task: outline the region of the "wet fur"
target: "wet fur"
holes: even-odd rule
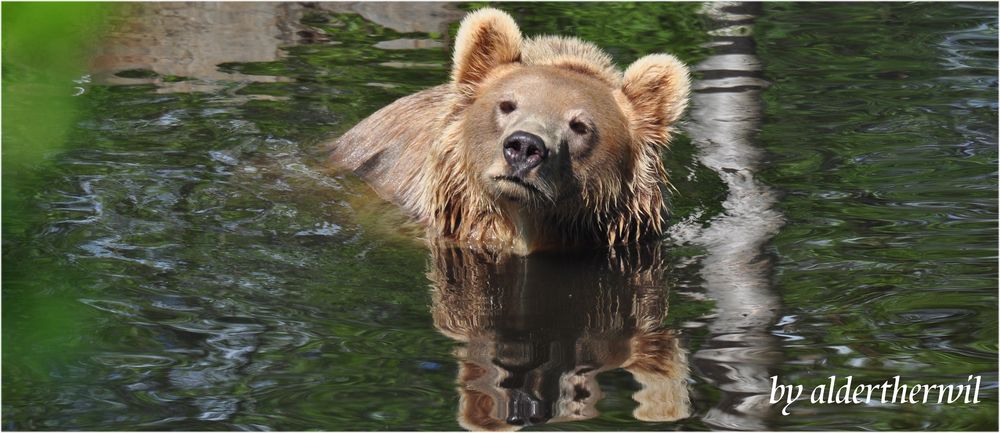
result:
[[[613,65],[609,56],[593,44],[569,37],[545,36],[524,40],[511,16],[488,7],[468,15],[461,24],[456,40],[451,82],[403,98],[382,109],[355,126],[332,145],[331,162],[356,172],[383,197],[396,203],[429,228],[433,235],[462,244],[493,250],[507,250],[523,254],[545,249],[587,245],[612,245],[656,237],[662,233],[665,208],[662,187],[668,182],[659,158],[687,102],[689,83],[686,66],[670,55],[656,54],[640,58],[623,73]],[[516,74],[526,66],[552,66],[554,73],[577,74],[612,90],[619,109],[628,121],[630,150],[619,174],[586,179],[586,173],[575,173],[584,183],[576,199],[558,203],[530,202],[524,204],[529,212],[515,215],[482,187],[464,152],[465,113],[491,83],[507,74]]]

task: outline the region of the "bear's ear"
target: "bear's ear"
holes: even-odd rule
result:
[[[484,8],[466,16],[461,23],[456,39],[452,73],[452,81],[459,86],[474,86],[479,83],[495,68],[502,65],[520,61],[522,36],[517,25],[509,15],[499,10],[491,8]]]
[[[640,58],[627,68],[624,75],[621,91],[631,104],[633,118],[637,129],[635,133],[639,140],[648,143],[665,143],[671,131],[670,127],[680,118],[687,104],[690,85],[688,69],[683,63],[671,55],[663,54],[654,54]]]

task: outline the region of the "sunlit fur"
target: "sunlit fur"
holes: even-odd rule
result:
[[[460,89],[468,85],[472,90],[492,71],[499,66],[520,61],[522,38],[518,26],[510,16],[493,9],[485,8],[469,14],[463,19],[456,37],[452,74],[452,83]]]
[[[594,44],[570,37],[544,35],[529,39],[522,47],[522,55],[523,63],[535,65],[550,65],[569,69],[593,76],[603,81],[609,86],[616,88],[621,85],[622,73],[615,67],[610,56]]]
[[[488,7],[468,15],[462,22],[456,40],[451,82],[401,99],[363,121],[333,144],[332,161],[357,172],[385,198],[395,201],[428,226],[433,236],[480,248],[526,254],[541,250],[586,245],[613,245],[661,235],[665,213],[662,187],[668,184],[660,157],[687,103],[689,81],[686,67],[671,55],[657,54],[641,58],[623,73],[613,65],[609,56],[595,45],[569,37],[546,36],[524,39],[510,15]],[[604,87],[610,93],[628,124],[627,137],[603,137],[626,140],[630,146],[615,157],[625,158],[617,172],[596,173],[573,172],[573,182],[579,183],[577,198],[555,197],[557,179],[535,178],[533,185],[541,194],[528,194],[516,185],[484,185],[468,157],[465,122],[479,97],[505,76],[521,73],[529,68],[560,74],[576,74],[589,80],[587,86]],[[514,198],[520,207],[512,206],[502,198]],[[494,137],[498,147],[502,137]]]

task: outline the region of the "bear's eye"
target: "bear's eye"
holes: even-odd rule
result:
[[[517,107],[515,103],[511,101],[501,101],[499,107],[502,113],[507,114],[508,114],[514,111]]]
[[[588,133],[589,127],[585,122],[575,119],[571,121],[569,125],[571,129],[576,133],[582,135]]]

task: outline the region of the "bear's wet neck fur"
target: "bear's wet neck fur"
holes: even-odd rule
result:
[[[538,210],[528,209],[514,203],[506,206],[504,210],[512,230],[513,236],[511,248],[515,254],[525,255],[535,251],[560,248],[565,241],[559,227],[550,227],[555,218],[539,214]]]
[[[439,185],[435,192],[435,205],[431,211],[435,234],[463,244],[471,244],[500,252],[504,251],[520,255],[525,255],[544,250],[557,250],[563,248],[606,243],[606,235],[600,232],[590,219],[581,215],[567,216],[549,209],[539,208],[505,200],[494,200],[476,184],[465,176],[455,176],[450,183]],[[573,222],[578,220],[588,220],[587,223]]]
[[[433,190],[434,202],[430,212],[434,234],[465,245],[486,246],[490,250],[525,255],[540,251],[589,246],[609,245],[639,241],[660,234],[659,218],[653,215],[659,204],[638,211],[627,205],[613,206],[605,212],[594,213],[584,212],[565,213],[565,209],[540,208],[503,200],[495,200],[466,173],[443,173],[443,179]],[[438,167],[454,166],[449,162],[439,162]],[[444,155],[456,157],[454,153],[449,152]]]
[[[493,240],[490,244],[500,246],[508,252],[520,255],[527,255],[535,252],[556,250],[586,246],[607,245],[614,243],[598,222],[599,217],[588,213],[565,213],[566,209],[536,207],[515,201],[500,199],[496,201],[487,200],[490,206],[468,210],[466,221],[475,222],[475,226],[456,227],[457,232],[448,234],[459,240]]]
[[[519,255],[527,255],[534,252],[586,246],[604,246],[641,241],[661,234],[661,220],[658,213],[662,208],[659,196],[645,207],[639,208],[627,205],[615,206],[603,213],[574,212],[566,215],[565,209],[548,209],[529,206],[519,203],[492,199],[476,184],[465,176],[456,176],[448,186],[440,185],[435,195],[440,199],[432,210],[436,234],[460,243],[475,245],[499,252],[504,250]]]

